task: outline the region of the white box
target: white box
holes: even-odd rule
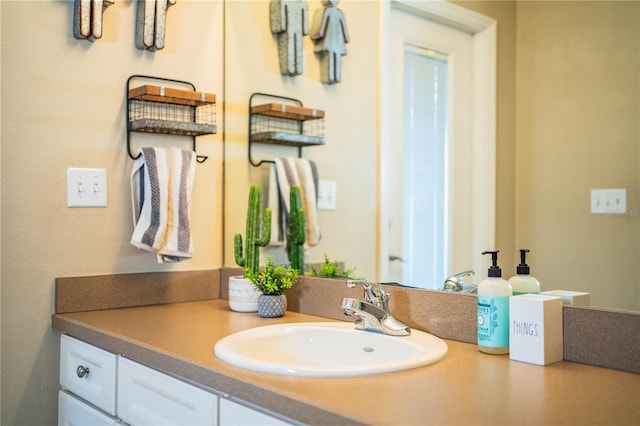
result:
[[[510,359],[541,365],[545,365],[563,360],[563,298],[540,294],[524,294],[510,297],[509,314],[510,326],[509,331]]]
[[[546,291],[539,293],[542,294],[554,296],[561,297],[566,305],[583,306],[590,306],[590,293],[584,292],[580,292],[564,290],[554,290],[550,291]]]

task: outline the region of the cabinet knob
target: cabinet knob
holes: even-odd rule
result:
[[[79,367],[78,365],[76,372],[78,377],[81,378],[88,377],[88,376],[90,372],[89,368],[81,365]]]

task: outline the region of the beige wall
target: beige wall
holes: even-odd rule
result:
[[[638,195],[640,180],[640,2],[608,1],[603,2],[519,2],[517,10],[517,127],[515,152],[516,178],[516,246],[525,245],[531,249],[536,275],[547,289],[564,288],[591,292],[593,306],[640,310],[640,230]],[[591,188],[627,188],[627,216],[595,216],[590,214],[590,192]]]
[[[211,269],[221,266],[222,134],[198,138],[198,151],[210,157],[206,163],[197,165],[192,211],[195,251],[193,260],[173,265],[158,265],[155,255],[138,250],[129,244],[132,228],[129,176],[133,164],[125,150],[124,94],[127,76],[134,74],[145,74],[191,81],[201,90],[222,96],[222,28],[223,10],[221,2],[196,2],[182,0],[168,10],[166,48],[156,52],[144,52],[134,48],[135,2],[117,1],[104,12],[104,37],[92,43],[74,39],[72,31],[73,1],[1,1],[2,103],[2,359],[2,424],[55,424],[58,380],[58,335],[50,330],[53,279],[57,277],[151,271]],[[108,176],[108,208],[66,208],[66,167],[87,167],[106,168]],[[168,143],[162,136],[144,138],[134,136],[134,144]],[[189,138],[179,138],[175,145],[189,147]]]

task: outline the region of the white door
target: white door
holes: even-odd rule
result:
[[[473,247],[477,240],[472,231],[474,224],[474,180],[482,164],[473,158],[478,149],[473,132],[476,125],[474,111],[479,105],[474,102],[475,85],[479,81],[474,76],[474,35],[408,12],[393,8],[390,14],[389,71],[387,77],[389,81],[388,138],[382,145],[383,180],[382,187],[385,213],[381,222],[381,244],[385,245],[381,251],[388,263],[380,269],[381,281],[390,281],[423,288],[441,288],[445,278],[455,272],[474,268],[477,263],[474,259]]]

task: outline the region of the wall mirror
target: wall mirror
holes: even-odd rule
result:
[[[507,278],[515,273],[519,248],[530,248],[529,265],[545,290],[560,289],[591,292],[593,307],[640,311],[640,218],[638,200],[640,179],[640,5],[634,2],[610,1],[578,2],[471,2],[457,1],[451,4],[489,16],[498,21],[497,40],[495,195],[495,246],[486,248],[500,250],[500,263]],[[380,279],[380,215],[382,175],[381,141],[379,84],[380,78],[379,56],[385,31],[374,30],[391,8],[391,2],[339,2],[338,7],[344,12],[350,35],[340,84],[322,85],[319,61],[309,37],[304,37],[304,73],[297,78],[280,75],[276,40],[269,30],[269,2],[258,1],[225,3],[225,189],[224,266],[234,267],[232,235],[244,232],[244,216],[249,185],[256,182],[268,189],[269,166],[252,167],[247,160],[248,99],[256,91],[300,98],[306,106],[326,110],[325,146],[305,148],[302,155],[317,163],[321,179],[337,182],[336,210],[318,212],[323,241],[308,250],[307,262],[320,262],[325,254],[344,263],[369,280]],[[590,215],[590,190],[597,188],[626,188],[626,215]],[[298,155],[288,147],[260,147],[253,155],[267,158]],[[478,282],[486,273],[487,261],[479,253],[470,261],[478,272],[471,282]],[[268,248],[262,253],[286,261],[280,248]],[[308,2],[311,17],[323,7],[320,2]],[[466,269],[466,265],[456,265],[444,275]],[[464,214],[473,215],[475,206],[472,202]]]

